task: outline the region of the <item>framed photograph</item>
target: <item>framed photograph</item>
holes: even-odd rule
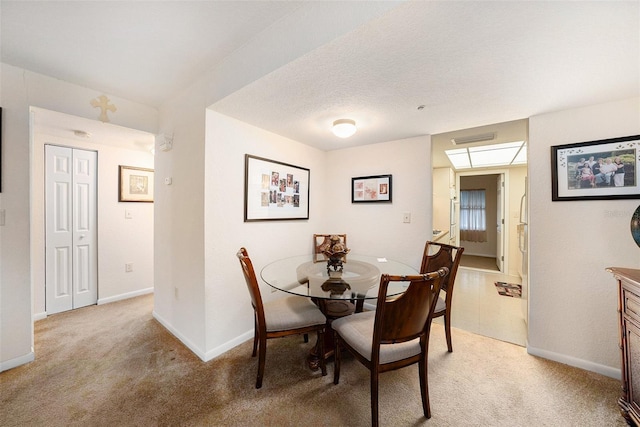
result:
[[[154,170],[151,169],[119,165],[119,192],[118,202],[153,202],[154,188]]]
[[[375,175],[377,176],[357,177],[352,179],[352,203],[383,202],[392,203],[392,175]]]
[[[245,154],[245,189],[244,222],[274,220],[307,220],[309,216],[309,190],[310,170],[306,168],[247,154]]]
[[[640,135],[630,136],[594,141],[555,146],[551,146],[552,188],[552,201],[624,199],[640,199],[640,187],[637,174],[639,169],[640,155]]]

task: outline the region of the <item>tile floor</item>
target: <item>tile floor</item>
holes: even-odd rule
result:
[[[495,272],[459,267],[456,278],[452,314],[452,327],[461,329],[481,335],[522,346],[526,346],[526,326],[523,309],[524,299],[502,296],[497,292],[494,282],[501,281],[512,283],[521,283],[512,277]],[[434,320],[440,322],[442,318]]]

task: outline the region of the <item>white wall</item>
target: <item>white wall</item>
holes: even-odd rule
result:
[[[155,165],[157,184],[155,191],[155,276],[154,317],[159,321],[200,357],[204,359],[206,351],[205,332],[204,253],[205,147],[205,117],[207,85],[200,80],[161,107],[161,132],[173,136],[173,149],[163,152],[156,147]],[[164,178],[171,178],[172,185],[164,184]]]
[[[236,254],[240,247],[245,246],[252,259],[258,276],[261,268],[267,263],[282,257],[300,254],[311,253],[313,234],[326,230],[329,223],[325,215],[329,209],[324,198],[326,184],[326,156],[324,152],[260,129],[212,111],[207,111],[205,218],[205,292],[207,336],[206,360],[211,358],[252,337],[253,317],[249,296]],[[310,169],[309,220],[298,220],[244,222],[244,171],[245,153]],[[264,300],[282,297],[282,293],[271,293],[268,285],[262,284],[261,288]]]
[[[218,339],[216,333],[207,329],[225,327],[211,324],[209,312],[217,308],[216,304],[205,304],[205,265],[219,266],[220,260],[205,258],[205,110],[220,99],[283,65],[344,34],[393,7],[398,6],[398,2],[354,2],[339,5],[342,14],[339,22],[334,19],[336,5],[329,2],[317,2],[313,9],[304,8],[291,13],[231,54],[216,68],[210,70],[190,86],[164,103],[160,109],[160,131],[174,135],[174,147],[172,151],[157,154],[155,159],[156,171],[159,180],[172,175],[174,183],[170,186],[156,185],[155,222],[155,297],[154,316],[202,359],[206,359],[217,346],[224,346],[224,338]],[[227,207],[225,200],[229,195],[225,192],[225,197],[215,202],[219,204],[215,209],[232,216],[233,207]],[[304,28],[303,36],[290,43],[291,28]],[[207,145],[207,162],[212,161],[209,156],[220,156]],[[225,164],[226,157],[215,159],[225,167],[236,167],[233,163]],[[228,140],[223,144],[242,144],[250,141]],[[223,149],[221,142],[216,142],[215,149]],[[228,256],[229,251],[220,250]],[[207,189],[206,198],[211,197]],[[239,249],[233,248],[231,255]]]
[[[33,289],[34,315],[36,319],[45,317],[45,250],[44,181],[44,144],[52,144],[98,152],[98,242],[98,304],[134,296],[153,291],[153,203],[130,203],[118,202],[118,166],[123,165],[150,168],[154,167],[153,155],[148,151],[136,150],[87,141],[79,141],[58,136],[37,134],[33,140],[31,177],[32,181],[31,214],[31,266]],[[134,263],[133,272],[125,273],[124,263]],[[133,214],[131,219],[125,219],[125,208]]]
[[[429,135],[401,140],[327,152],[326,166],[327,170],[325,192],[323,202],[327,209],[325,213],[329,229],[348,233],[348,246],[356,253],[393,258],[419,269],[425,242],[432,237],[432,207],[431,144]],[[392,203],[351,203],[351,177],[392,174]],[[411,223],[403,223],[403,215],[406,211],[411,214]]]
[[[98,91],[80,87],[5,64],[0,64],[0,104],[3,108],[2,145],[2,192],[0,196],[0,208],[5,210],[6,222],[0,231],[0,372],[33,359],[32,285],[30,279],[30,213],[29,209],[30,183],[29,106],[36,106],[88,118],[95,119],[99,112],[90,105],[90,100],[104,94]],[[157,113],[155,109],[107,95],[119,110],[110,117],[114,124],[155,133],[157,128]]]
[[[246,286],[235,254],[242,245],[247,248],[259,275],[259,269],[269,262],[279,258],[299,254],[312,253],[312,234],[320,232],[348,232],[349,246],[354,252],[395,258],[419,268],[424,243],[431,230],[431,192],[430,167],[422,167],[430,162],[429,137],[423,137],[338,151],[323,152],[208,110],[207,121],[205,177],[205,262],[206,350],[203,358],[207,360],[252,337],[253,317]],[[244,196],[244,159],[245,153],[268,158],[310,169],[310,212],[308,220],[267,221],[245,223],[243,218]],[[351,177],[391,173],[393,177],[393,204],[351,204]],[[270,292],[270,288],[262,283],[263,297],[268,300],[283,295]],[[412,212],[411,224],[402,224],[402,212]],[[382,168],[380,159],[386,159]]]
[[[550,146],[640,134],[640,97],[626,100],[530,117],[529,149],[530,205],[530,264],[529,352],[566,363],[617,377],[619,373],[620,357],[618,345],[617,300],[616,284],[611,274],[605,272],[605,267],[614,266],[640,269],[640,250],[630,235],[630,219],[638,204],[638,200],[577,201],[551,202]]]

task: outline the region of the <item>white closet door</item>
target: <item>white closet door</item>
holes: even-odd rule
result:
[[[96,202],[97,152],[73,149],[73,233],[72,239],[73,247],[73,308],[78,308],[97,303],[97,251]]]
[[[46,205],[46,308],[48,315],[97,303],[97,276],[96,181],[97,153],[88,151],[48,145],[45,147]]]

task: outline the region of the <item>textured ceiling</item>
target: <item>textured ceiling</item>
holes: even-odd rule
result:
[[[333,149],[428,134],[432,134],[525,118],[542,113],[639,95],[640,60],[638,3],[571,2],[412,2],[401,6],[237,91],[213,106],[217,111],[320,148]],[[354,119],[360,128],[354,137],[344,140],[332,136],[328,131],[333,120],[344,117]]]
[[[2,56],[3,62],[156,107],[177,91],[184,88],[275,22],[300,7],[301,2],[237,1],[12,1],[2,0],[0,4]]]
[[[438,134],[526,118],[538,114],[640,95],[640,2],[444,1],[386,2],[227,2],[223,1],[133,2],[82,1],[64,2],[0,1],[1,61],[155,107],[209,71],[235,65],[233,73],[255,72],[242,83],[226,84],[222,99],[212,96],[212,109],[289,138],[326,150],[400,139],[425,134]],[[360,130],[346,141],[330,134],[330,124],[338,118],[353,118]],[[273,59],[269,69],[263,65]],[[275,42],[261,44],[266,38]]]

